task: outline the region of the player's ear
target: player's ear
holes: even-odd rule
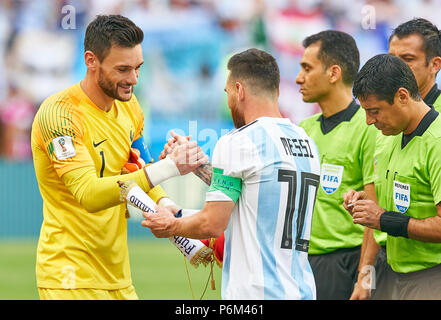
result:
[[[329,75],[329,79],[330,83],[334,84],[335,83],[340,79],[342,78],[342,71],[340,66],[338,65],[333,65],[328,68]]]
[[[431,59],[429,63],[431,67],[431,72],[433,72],[436,76],[437,72],[441,69],[441,57],[437,56]]]
[[[399,88],[396,93],[394,99],[394,101],[397,101],[399,105],[403,105],[404,106],[408,104],[409,102],[410,95],[407,89],[403,88]]]
[[[235,85],[236,91],[237,89],[237,94],[238,100],[243,100],[245,97],[245,89],[242,83],[238,82],[236,82]]]
[[[85,63],[87,68],[91,70],[95,70],[97,66],[98,60],[95,54],[91,51],[87,51],[84,53],[84,57]]]

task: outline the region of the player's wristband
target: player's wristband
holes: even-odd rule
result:
[[[170,199],[166,197],[161,198],[158,202],[158,206],[159,205],[163,207],[176,206],[176,204]]]
[[[180,173],[176,165],[173,160],[168,157],[145,167],[144,169],[149,178],[149,179],[153,186],[155,186],[168,179],[176,176],[180,176]]]
[[[398,212],[390,211],[385,211],[380,217],[380,227],[381,231],[385,232],[390,235],[396,237],[400,236],[403,237],[408,238],[408,225],[410,217],[402,214]]]

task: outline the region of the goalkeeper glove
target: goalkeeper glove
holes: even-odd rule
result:
[[[122,169],[122,174],[126,174],[137,171],[137,170],[141,169],[146,165],[145,161],[141,158],[139,150],[135,148],[131,148],[130,150],[130,154],[128,162],[126,163]]]

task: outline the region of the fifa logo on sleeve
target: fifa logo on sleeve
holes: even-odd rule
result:
[[[74,147],[72,139],[70,136],[61,136],[53,139],[52,138],[52,142],[54,149],[55,154],[58,160],[64,160],[72,157],[76,155],[75,147]]]
[[[59,144],[62,150],[62,152],[67,152],[67,150],[65,146],[65,144],[66,142],[64,138],[60,138],[58,141]]]

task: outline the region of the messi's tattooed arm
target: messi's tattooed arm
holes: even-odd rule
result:
[[[179,144],[185,143],[190,140],[190,137],[185,137],[177,135],[172,129],[170,133],[172,137],[167,142],[164,146],[164,150],[161,152],[160,159],[164,158],[173,151],[174,147]],[[211,185],[212,175],[212,167],[211,163],[207,162],[199,167],[192,172],[197,176],[204,182],[208,185]]]
[[[210,186],[211,185],[212,175],[212,167],[211,163],[207,162],[208,163],[203,164],[193,171],[193,173],[197,176],[204,182],[208,185]]]

